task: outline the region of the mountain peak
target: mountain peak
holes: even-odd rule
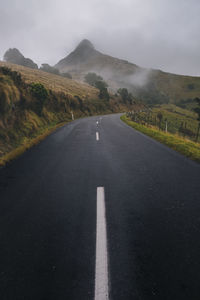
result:
[[[87,39],[83,39],[79,44],[76,49],[81,49],[79,48],[84,49],[91,49],[89,50],[94,49],[95,49],[94,45]]]
[[[14,48],[9,48],[4,55],[4,59],[7,63],[8,62],[20,65],[31,68],[36,69],[38,69],[37,63],[36,65],[31,59],[27,58],[25,58],[21,52],[18,49]]]
[[[93,45],[89,40],[85,39],[78,44],[78,45],[73,52],[72,52],[66,57],[58,62],[58,63],[54,66],[60,70],[65,70],[66,68],[66,66],[76,66],[85,63],[90,59],[96,55],[97,55],[98,51],[96,51],[94,46]]]

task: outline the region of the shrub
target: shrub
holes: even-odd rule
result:
[[[66,72],[65,73],[61,73],[61,77],[62,76],[66,78],[72,79],[72,75],[70,73]]]
[[[40,116],[41,115],[43,108],[44,105],[48,96],[48,92],[44,86],[42,84],[38,83],[32,83],[30,86],[30,90],[32,95],[36,98],[35,106],[36,114],[37,112]]]
[[[9,68],[5,67],[1,67],[0,70],[2,74],[8,76],[13,80],[16,85],[21,85],[22,83],[22,79],[21,74],[15,71],[13,71]]]
[[[129,96],[128,91],[126,88],[121,88],[119,89],[118,89],[117,93],[120,95],[124,103],[125,102],[128,100],[128,94]]]
[[[127,102],[131,104],[133,104],[134,100],[133,95],[130,93],[129,92],[127,88],[120,88],[119,90],[118,88],[117,94],[121,96],[123,103],[127,103]]]
[[[100,99],[104,99],[108,101],[109,101],[110,97],[109,93],[108,92],[107,88],[102,88],[101,90],[100,88],[99,97]]]
[[[0,92],[0,114],[3,115],[7,113],[10,109],[9,97],[8,96],[4,90],[3,90],[1,91]]]
[[[59,70],[53,67],[48,64],[42,64],[42,67],[41,65],[40,70],[44,71],[45,72],[54,74],[59,75],[60,75],[60,74]]]
[[[90,85],[95,87],[96,86],[96,82],[102,81],[103,79],[103,78],[95,73],[88,73],[85,77],[85,81]]]
[[[101,81],[97,81],[95,84],[95,86],[98,90],[99,88],[99,97],[100,99],[104,99],[108,101],[109,101],[110,97],[107,89],[108,86],[106,82],[102,80]]]

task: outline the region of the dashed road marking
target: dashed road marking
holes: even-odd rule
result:
[[[105,198],[104,187],[97,187],[97,210],[96,233],[96,252],[95,275],[95,296],[94,300],[108,300],[109,298],[108,275],[108,264],[107,241],[106,219],[105,202]]]

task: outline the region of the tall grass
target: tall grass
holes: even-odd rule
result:
[[[11,69],[12,71],[16,71],[20,73],[22,75],[22,79],[26,82],[24,83],[30,84],[34,82],[38,82],[42,84],[48,89],[53,91],[56,93],[64,93],[72,97],[76,95],[80,97],[84,100],[89,99],[98,99],[98,90],[86,84],[81,83],[74,80],[57,75],[44,72],[40,70],[32,69],[18,65],[5,62],[0,62],[0,67],[7,67]]]
[[[17,147],[8,153],[1,157],[0,158],[0,165],[1,167],[6,165],[8,163],[15,159],[21,155],[26,151],[32,147],[36,145],[46,138],[47,136],[60,127],[66,124],[68,122],[61,122],[63,123],[56,124],[52,124],[48,126],[49,127],[42,130],[41,130],[35,138],[29,138],[25,139],[23,144]]]

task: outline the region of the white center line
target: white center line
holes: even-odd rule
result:
[[[95,278],[95,296],[94,300],[107,300],[109,299],[108,276],[108,264],[107,241],[106,221],[105,206],[105,200],[104,187],[98,187],[97,190],[97,212],[96,235],[96,255]]]
[[[96,132],[96,140],[99,141],[99,132]]]

